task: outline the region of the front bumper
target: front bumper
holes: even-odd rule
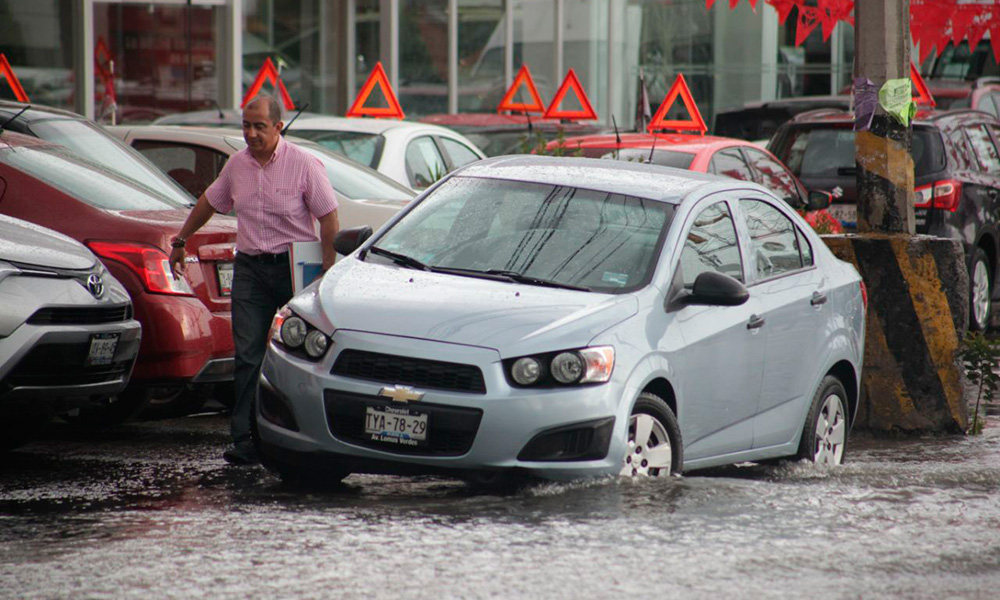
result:
[[[333,465],[351,472],[399,473],[448,473],[459,476],[467,472],[498,470],[522,470],[540,478],[563,479],[618,473],[621,463],[625,423],[615,418],[623,391],[613,381],[606,384],[549,389],[519,389],[509,386],[503,374],[500,354],[491,349],[340,330],[335,334],[331,351],[318,363],[298,357],[272,344],[264,360],[255,416],[264,454],[274,462],[298,468],[310,466],[320,469]],[[474,366],[482,372],[485,394],[414,386],[414,391],[425,394],[419,401],[397,404],[380,395],[381,389],[407,383],[393,380],[398,374],[366,379],[330,374],[339,356],[349,349],[380,355]],[[383,441],[363,432],[366,406],[403,406],[428,415],[427,441],[417,447]]]

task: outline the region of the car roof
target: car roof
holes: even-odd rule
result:
[[[922,126],[931,125],[942,127],[959,124],[964,122],[988,120],[1000,123],[997,118],[988,113],[972,109],[938,110],[918,109],[912,121],[913,125],[918,125]],[[828,123],[845,126],[853,124],[855,117],[853,113],[820,109],[820,110],[803,113],[791,120],[788,124],[813,124]]]
[[[214,127],[234,127],[238,128],[242,126],[242,111],[235,109],[223,109],[219,108],[170,114],[156,119],[151,123],[155,125],[184,125]],[[285,109],[281,118],[286,124],[298,114],[297,110],[289,111]],[[298,118],[304,118],[308,116],[320,116],[316,113],[303,112]]]
[[[450,135],[455,135],[454,131],[444,127],[426,123],[392,119],[354,118],[327,116],[309,116],[303,115],[289,127],[288,132],[293,134],[296,129],[302,129],[361,132],[375,134],[382,134],[391,130],[419,130]]]
[[[651,148],[655,139],[656,147],[667,146],[673,151],[681,151],[696,154],[705,151],[734,146],[756,145],[740,139],[707,135],[700,135],[669,133],[657,133],[656,135],[645,133],[626,132],[619,135],[611,134],[601,134],[567,137],[563,142],[564,147],[570,150],[578,148]],[[549,142],[548,147],[559,145],[559,140]]]
[[[502,179],[586,189],[615,194],[620,194],[673,203],[679,203],[683,197],[695,189],[713,184],[724,183],[743,185],[754,185],[721,176],[693,172],[686,170],[645,163],[584,158],[555,157],[531,155],[510,155],[481,160],[455,171],[456,176]]]
[[[597,123],[564,122],[560,119],[533,117],[529,118],[524,115],[501,114],[495,113],[462,113],[452,114],[441,113],[424,116],[420,118],[420,122],[448,127],[463,132],[488,132],[523,131],[527,133],[529,126],[533,129],[549,132],[561,130],[565,132],[592,133],[607,131],[608,127]]]

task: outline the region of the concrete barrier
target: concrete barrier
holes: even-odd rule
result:
[[[862,393],[856,424],[859,428],[882,432],[960,432],[966,429],[968,417],[964,380],[957,354],[969,320],[969,279],[961,243],[951,239],[901,234],[870,234],[823,236],[824,241],[839,258],[855,265],[865,281],[869,299],[866,330],[865,362],[862,377]]]

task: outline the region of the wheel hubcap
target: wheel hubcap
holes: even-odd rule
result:
[[[846,437],[846,428],[845,413],[841,399],[837,394],[831,394],[825,400],[817,418],[816,429],[816,443],[814,457],[814,462],[818,464],[833,465],[841,465]]]
[[[620,475],[630,477],[665,476],[670,474],[672,459],[672,448],[665,428],[659,420],[649,415],[642,413],[631,415],[629,426],[627,452],[624,459]]]
[[[973,273],[972,284],[973,311],[976,324],[981,327],[985,326],[990,306],[989,287],[989,279],[987,267],[984,262],[980,261],[976,263]]]

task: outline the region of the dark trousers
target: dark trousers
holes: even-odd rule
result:
[[[232,326],[235,349],[235,402],[231,419],[231,433],[234,444],[242,445],[250,442],[250,423],[252,402],[255,396],[259,374],[268,343],[268,334],[275,312],[292,298],[292,285],[288,255],[267,256],[259,258],[237,253],[232,288]]]

